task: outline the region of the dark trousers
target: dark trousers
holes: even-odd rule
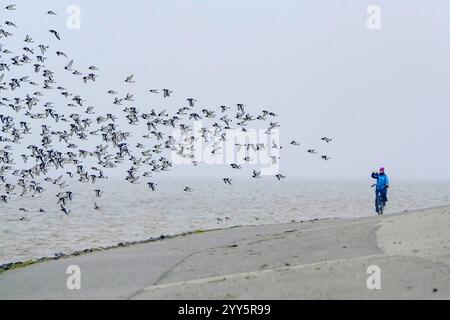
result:
[[[379,194],[380,195],[382,200],[384,203],[387,202],[387,189],[385,188],[383,189],[376,189],[376,196],[377,198]],[[375,200],[376,202],[376,199]]]

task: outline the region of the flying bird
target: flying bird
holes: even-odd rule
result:
[[[51,30],[48,31],[53,34],[58,40],[61,40],[60,34],[56,31],[51,29]]]
[[[129,83],[135,83],[135,81],[133,79],[134,75],[132,74],[126,78],[124,82]]]
[[[252,177],[255,178],[261,178],[261,172],[259,171],[253,170]]]

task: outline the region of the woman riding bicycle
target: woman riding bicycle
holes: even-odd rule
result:
[[[383,206],[385,206],[387,201],[387,190],[389,187],[389,179],[387,175],[386,176],[384,167],[379,168],[379,172],[373,171],[371,177],[375,179],[377,179],[376,188],[376,198],[380,195],[382,199],[383,203]]]

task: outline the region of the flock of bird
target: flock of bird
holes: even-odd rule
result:
[[[220,154],[222,145],[227,139],[227,130],[247,131],[248,125],[255,122],[265,126],[268,135],[279,126],[275,112],[264,110],[255,115],[248,113],[244,104],[238,104],[234,107],[222,106],[217,110],[197,107],[197,99],[186,98],[186,105],[179,108],[172,114],[148,108],[144,111],[133,105],[134,93],[128,92],[122,96],[114,89],[105,92],[115,112],[103,114],[90,105],[80,94],[63,86],[57,78],[59,72],[78,78],[81,87],[99,79],[99,68],[92,65],[83,69],[75,68],[74,60],[60,49],[63,37],[58,31],[51,29],[46,43],[35,40],[29,34],[20,40],[24,46],[18,52],[6,45],[19,28],[11,19],[16,6],[10,4],[4,8],[8,20],[0,24],[0,123],[0,203],[7,203],[13,196],[22,197],[29,196],[33,197],[46,191],[49,184],[61,188],[55,197],[61,212],[71,214],[70,203],[76,195],[70,190],[71,182],[94,183],[107,178],[107,169],[126,167],[124,178],[128,183],[137,184],[144,180],[150,191],[157,191],[158,185],[154,179],[156,174],[170,170],[174,164],[163,152],[172,152],[196,165],[200,164],[194,157],[194,143],[199,137],[205,142],[212,142],[211,155]],[[237,149],[246,148],[247,154],[243,160],[243,164],[251,162],[250,152],[266,152],[270,149],[282,149],[274,140],[272,143],[254,143],[236,144]],[[151,95],[161,95],[163,99],[169,99],[175,91],[167,88],[147,90]],[[195,132],[191,122],[204,119],[213,122],[211,128],[203,127],[199,132]],[[129,142],[133,132],[127,130],[136,126],[141,130],[140,142],[135,145]],[[131,92],[135,81],[133,74],[123,78],[122,86]],[[102,141],[92,149],[81,147],[85,141],[97,140]],[[26,136],[39,139],[39,143],[23,145]],[[230,163],[230,169],[242,170],[242,163]],[[261,171],[253,170],[250,178],[262,178]],[[222,177],[222,183],[232,186],[232,177]],[[178,138],[165,131],[178,129],[181,134]],[[54,103],[50,99],[56,95],[66,103]],[[94,190],[96,198],[102,198],[103,191],[98,188]],[[118,118],[123,120],[128,127],[120,128]],[[281,180],[287,177],[279,172],[274,178]],[[192,187],[184,186],[184,192],[194,192]],[[50,61],[59,66],[57,70],[50,68]],[[330,143],[332,138],[322,137],[323,143]],[[317,154],[316,149],[307,149],[308,154]],[[291,140],[290,145],[299,146],[299,141]],[[95,201],[94,209],[101,210],[101,206]],[[328,155],[319,155],[324,160],[330,160]],[[47,11],[49,17],[57,14],[53,11]],[[21,213],[32,209],[20,208]],[[45,209],[39,208],[39,212],[46,213]]]

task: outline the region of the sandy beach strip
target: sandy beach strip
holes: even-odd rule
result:
[[[25,267],[7,271],[0,274],[0,299],[450,299],[450,206],[445,206],[402,213],[353,219],[325,220],[275,225],[247,226],[190,234],[165,240],[95,252],[35,264]],[[68,290],[66,283],[68,277],[67,268],[72,265],[78,266],[81,271],[81,290]],[[366,282],[374,268],[378,268],[381,289],[369,289]]]

